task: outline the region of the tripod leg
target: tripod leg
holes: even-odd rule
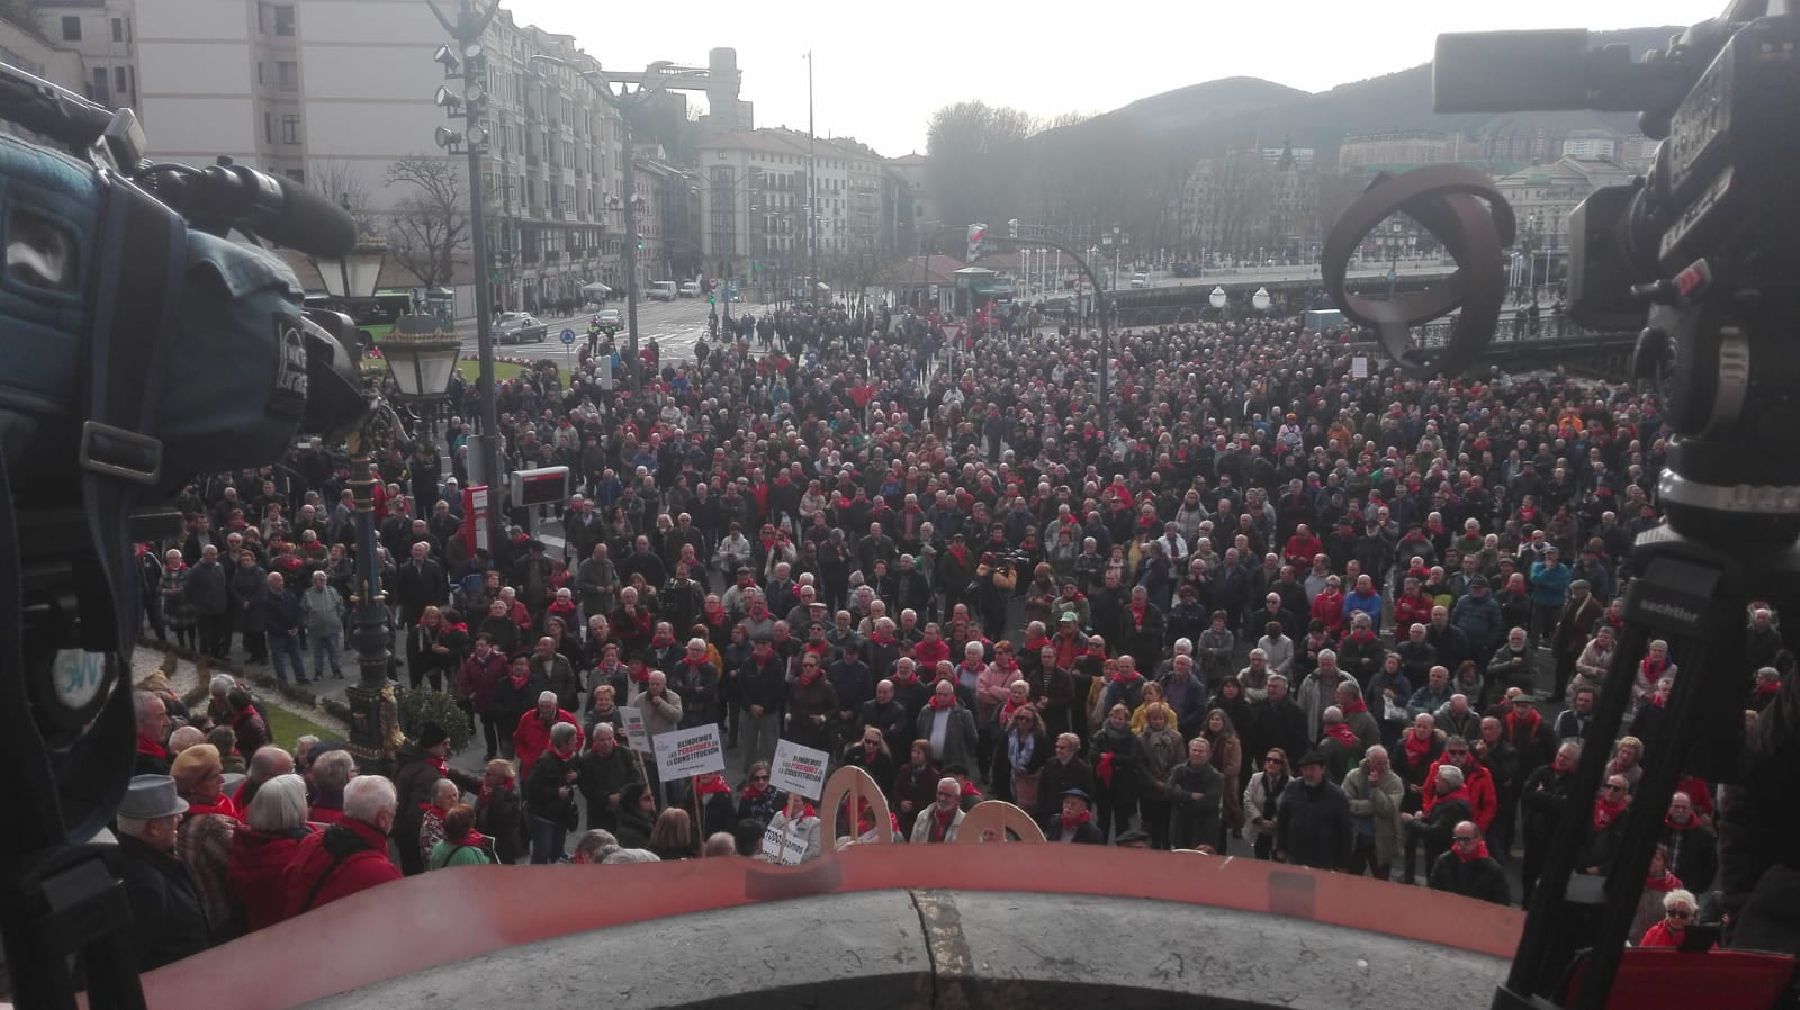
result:
[[[1638,938],[1628,936],[1668,804],[1695,738],[1716,731],[1720,697],[1740,711],[1745,685],[1731,683],[1746,667],[1745,638],[1741,630],[1720,640],[1692,639],[1664,713],[1646,747],[1645,770],[1627,815],[1624,842],[1610,873],[1604,912],[1594,944],[1594,953],[1574,1007],[1604,1007],[1625,943]],[[1741,614],[1746,601],[1736,598],[1720,609]],[[1715,716],[1710,726],[1699,721],[1708,708]],[[1729,708],[1722,715],[1732,718]]]

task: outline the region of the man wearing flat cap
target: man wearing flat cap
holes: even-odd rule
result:
[[[178,826],[190,805],[178,795],[175,780],[168,775],[134,775],[117,810],[118,866],[132,914],[130,937],[138,971],[146,972],[200,952],[213,945],[208,923],[186,867],[175,855]]]

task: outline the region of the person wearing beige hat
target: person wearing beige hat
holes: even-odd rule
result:
[[[114,816],[118,839],[118,868],[132,914],[130,936],[137,971],[146,972],[203,951],[214,943],[209,926],[186,866],[175,855],[179,826],[190,805],[180,797],[175,779],[164,775],[134,775]]]
[[[217,748],[210,744],[199,744],[183,750],[175,756],[171,766],[171,775],[189,808],[187,814],[188,819],[204,814],[220,814],[239,820],[243,818],[231,799],[225,792],[223,763]]]

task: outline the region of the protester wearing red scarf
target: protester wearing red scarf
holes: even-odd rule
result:
[[[1596,799],[1592,816],[1592,828],[1596,833],[1604,831],[1625,814],[1628,804],[1617,792],[1610,793],[1604,789]]]

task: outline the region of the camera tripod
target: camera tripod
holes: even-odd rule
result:
[[[1751,671],[1747,670],[1746,608],[1757,600],[1794,613],[1800,603],[1800,426],[1789,390],[1800,389],[1800,370],[1787,325],[1791,304],[1758,304],[1754,296],[1729,315],[1695,306],[1655,309],[1640,346],[1639,371],[1654,363],[1655,352],[1675,346],[1668,421],[1678,432],[1657,488],[1667,521],[1637,538],[1630,558],[1637,577],[1625,595],[1625,633],[1603,685],[1563,816],[1559,820],[1509,977],[1492,1002],[1496,1010],[1544,1010],[1561,996],[1573,946],[1589,941],[1594,951],[1569,1008],[1598,1010],[1606,1004],[1675,784],[1685,770],[1716,784],[1739,779]],[[1589,835],[1592,806],[1632,696],[1632,684],[1651,637],[1667,638],[1679,671],[1664,713],[1645,742],[1644,769],[1604,891],[1596,933],[1581,937],[1566,894]],[[1754,381],[1750,368],[1752,346],[1759,354]],[[1753,345],[1751,335],[1760,330],[1768,339]]]

